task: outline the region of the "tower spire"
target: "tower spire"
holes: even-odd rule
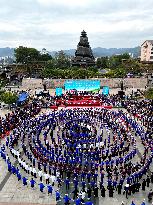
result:
[[[75,66],[79,66],[86,67],[95,65],[95,60],[90,46],[88,40],[87,33],[83,30],[81,33],[80,40],[77,46],[77,50],[76,50],[74,59],[72,61],[72,65]]]

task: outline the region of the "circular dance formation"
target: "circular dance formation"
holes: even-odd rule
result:
[[[29,182],[32,188],[39,187],[41,192],[47,191],[50,196],[55,198],[58,203],[69,205],[72,202],[78,205],[83,203],[86,204],[93,204],[100,197],[105,197],[107,192],[109,197],[113,197],[114,193],[121,194],[125,194],[126,199],[130,195],[139,192],[140,186],[144,191],[146,185],[149,186],[153,179],[153,175],[144,179],[148,172],[150,166],[152,162],[153,153],[152,146],[152,141],[146,133],[145,127],[132,115],[128,112],[120,110],[109,110],[101,108],[77,108],[73,109],[63,109],[56,111],[52,111],[35,116],[28,115],[22,119],[20,124],[14,129],[6,139],[5,143],[1,147],[0,153],[2,158],[6,161],[8,167],[8,171],[14,174],[19,181],[22,180],[23,185],[27,186]],[[142,147],[142,152],[140,152],[139,147]]]

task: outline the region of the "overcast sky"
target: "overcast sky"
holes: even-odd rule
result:
[[[141,45],[145,39],[153,39],[153,0],[0,0],[0,47],[17,47],[21,45],[30,47],[34,47],[40,50],[45,47],[48,50],[56,50],[76,48],[78,43],[80,34],[83,29],[87,32],[91,47],[104,47],[108,48],[117,47],[133,47]]]

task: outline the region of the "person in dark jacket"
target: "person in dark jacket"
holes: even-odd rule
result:
[[[147,176],[146,183],[147,183],[147,187],[149,187],[150,182],[150,178],[151,177]]]
[[[117,186],[118,194],[121,194],[122,186],[123,185],[119,184]]]
[[[142,186],[142,190],[145,191],[146,184],[146,180],[144,179],[143,178]]]
[[[105,197],[105,194],[106,190],[104,186],[102,186],[101,189],[101,197]]]
[[[94,197],[96,197],[97,199],[98,195],[98,189],[100,189],[96,186],[94,189]]]
[[[78,194],[79,192],[77,188],[76,187],[72,193],[75,194],[73,196],[73,200],[78,197]]]
[[[108,187],[109,193],[109,197],[113,197],[114,191],[113,186],[112,185]]]
[[[151,183],[153,183],[153,171],[151,174]]]
[[[92,191],[90,187],[90,185],[87,189],[88,200],[89,198],[90,200]]]

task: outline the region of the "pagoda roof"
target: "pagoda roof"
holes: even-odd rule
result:
[[[81,33],[82,38],[83,37],[87,37],[87,33],[83,30]]]

